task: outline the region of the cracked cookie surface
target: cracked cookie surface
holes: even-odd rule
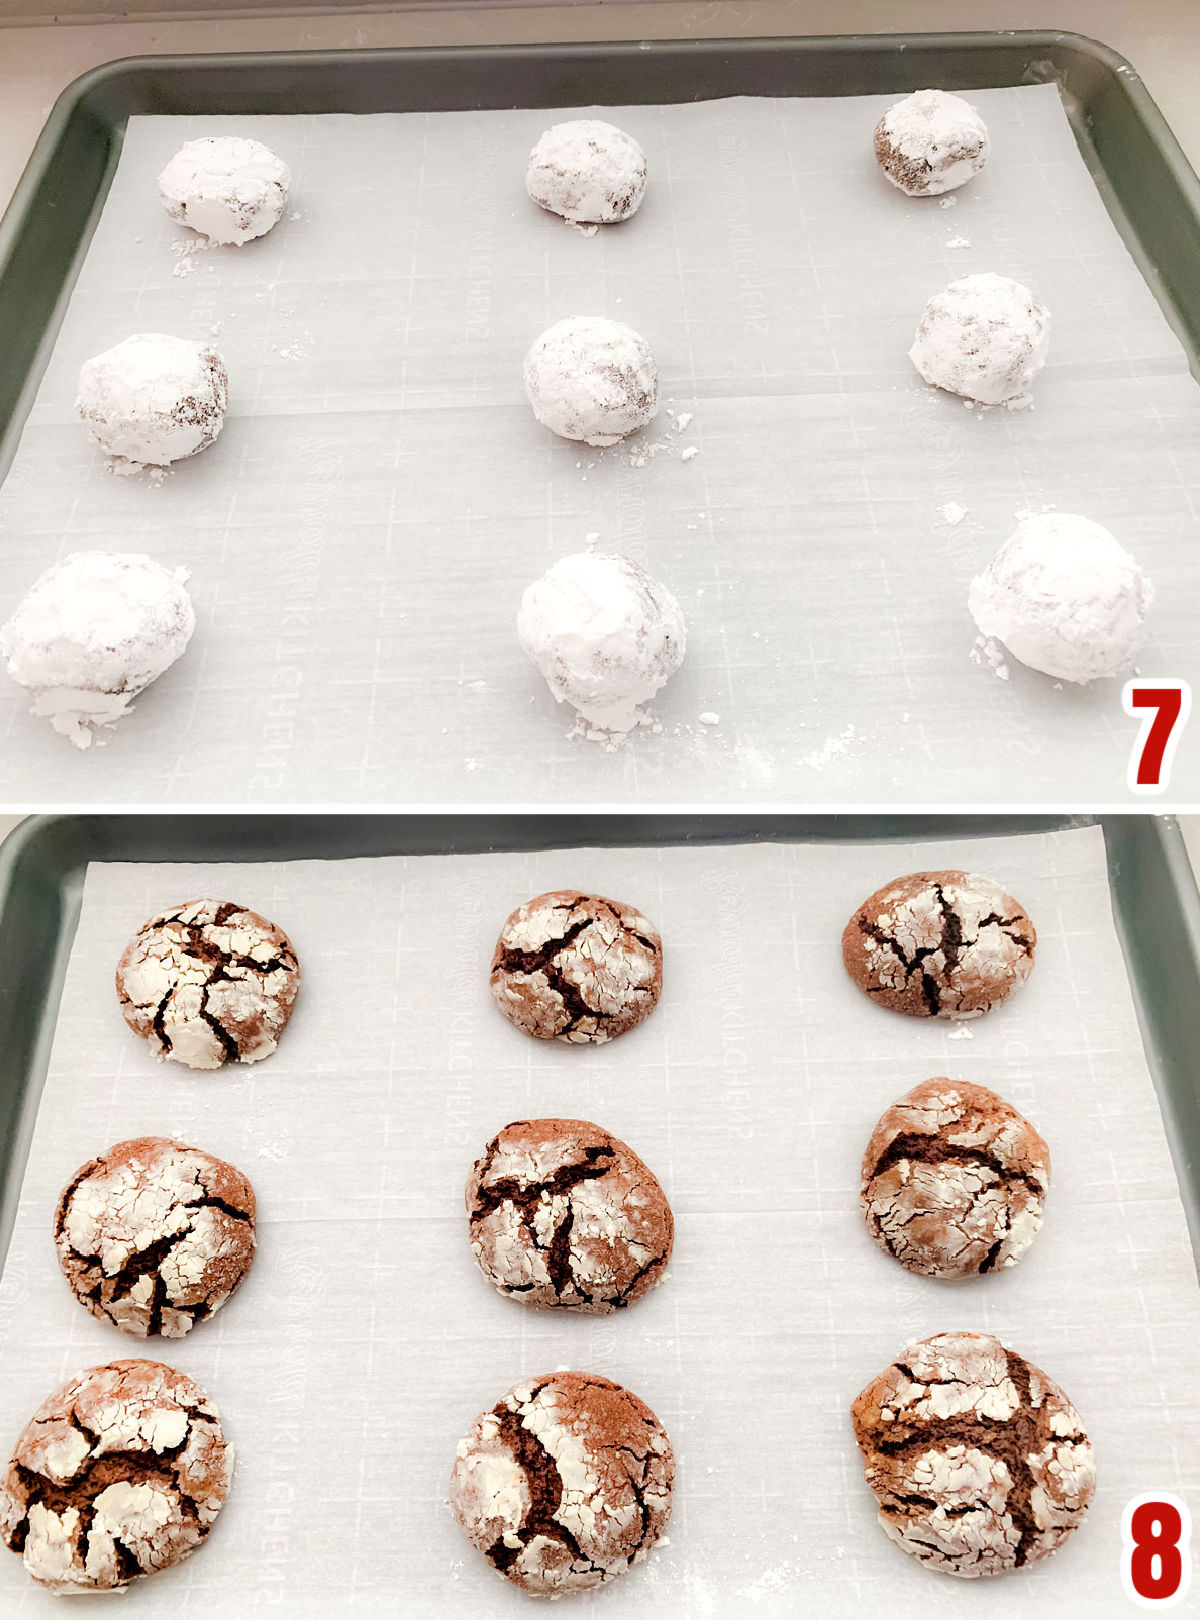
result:
[[[869,1140],[862,1164],[861,1199],[867,1226],[875,1240],[909,1270],[938,1278],[960,1278],[1010,1268],[1022,1258],[1040,1228],[1050,1173],[1050,1153],[1042,1137],[1016,1109],[986,1087],[936,1077],[919,1084],[885,1111]]]
[[[662,941],[654,927],[633,908],[600,896],[573,891],[551,891],[534,898],[511,913],[497,941],[491,971],[491,993],[504,1015],[522,1031],[538,1039],[556,1038],[575,1043],[603,1043],[632,1029],[654,1010],[662,985]]]
[[[83,1166],[64,1189],[55,1214],[55,1239],[60,1265],[74,1293],[90,1313],[135,1336],[181,1337],[224,1305],[248,1271],[255,1253],[256,1198],[248,1180],[233,1166],[202,1151],[168,1139],[149,1137],[122,1142]]]
[[[217,1069],[227,1061],[257,1062],[272,1054],[290,1017],[298,991],[300,974],[295,952],[283,931],[256,913],[229,901],[197,900],[156,916],[144,925],[128,944],[117,968],[116,986],[126,1023],[150,1043],[156,1055],[198,1069]]]
[[[1037,933],[1023,908],[991,879],[959,870],[908,874],[874,893],[853,915],[842,934],[843,959],[851,979],[878,1004],[909,1016],[966,1019],[978,1017],[1003,1001],[1026,980],[1033,964]]]
[[[497,1290],[528,1304],[603,1314],[633,1303],[663,1279],[672,1249],[674,1218],[665,1194],[653,1173],[627,1145],[590,1121],[545,1119],[513,1122],[494,1137],[471,1171],[466,1190],[471,1246],[480,1269]]]
[[[991,1336],[956,1331],[915,1342],[861,1392],[851,1407],[854,1432],[865,1461],[865,1478],[879,1500],[880,1523],[890,1538],[920,1561],[949,1575],[972,1577],[1000,1574],[1039,1561],[1057,1550],[1084,1519],[1095,1488],[1095,1458],[1078,1413],[1062,1391],[1046,1374]]]
[[[517,1385],[477,1419],[458,1448],[449,1491],[452,1512],[471,1541],[505,1577],[530,1594],[552,1597],[601,1585],[641,1561],[663,1534],[670,1514],[675,1461],[667,1433],[651,1410],[630,1391],[600,1376],[565,1370]]]
[[[233,1449],[225,1440],[216,1408],[196,1383],[172,1368],[147,1360],[122,1360],[83,1371],[44,1401],[21,1434],[0,1487],[0,1532],[10,1549],[22,1555],[27,1572],[37,1582],[61,1593],[122,1588],[135,1578],[179,1563],[205,1539],[225,1500],[233,1470]]]

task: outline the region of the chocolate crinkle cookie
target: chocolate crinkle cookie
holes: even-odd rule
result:
[[[591,1122],[562,1119],[515,1121],[494,1137],[468,1177],[466,1196],[472,1250],[483,1273],[496,1289],[529,1304],[603,1314],[638,1300],[664,1278],[673,1243],[673,1214],[657,1178],[628,1146]]]
[[[294,950],[281,929],[258,914],[231,902],[199,900],[163,913],[147,922],[129,943],[118,965],[115,984],[127,1024],[150,1043],[156,1055],[198,1069],[217,1069],[227,1061],[257,1062],[274,1052],[291,1015],[299,985],[300,972]]]
[[[648,1406],[623,1387],[599,1376],[564,1370],[517,1386],[477,1419],[459,1446],[450,1484],[451,1510],[471,1541],[505,1577],[530,1594],[551,1597],[598,1586],[643,1560],[664,1532],[670,1514],[675,1462],[667,1433]]]
[[[986,1087],[936,1077],[922,1082],[884,1112],[871,1137],[862,1164],[861,1199],[867,1226],[875,1240],[910,1271],[938,1278],[963,1278],[1012,1267],[1022,1258],[1040,1228],[1050,1172],[1049,1150],[1040,1135],[1018,1111]]]
[[[865,1460],[866,1480],[878,1498],[881,1525],[892,1540],[929,1567],[960,1577],[996,1575],[1034,1563],[1054,1553],[1083,1521],[1096,1486],[1093,1451],[1076,1410],[1059,1387],[1041,1371],[992,1336],[955,1331],[913,1343],[859,1394],[852,1407],[853,1430]]]
[[[497,941],[491,969],[491,994],[506,1017],[525,1033],[539,1039],[556,1038],[575,1043],[603,1043],[632,1029],[654,1010],[662,985],[662,940],[651,924],[632,908],[604,897],[572,891],[551,891],[534,898],[511,913]]]
[[[853,915],[842,934],[843,961],[852,980],[878,1004],[907,1015],[961,1020],[979,1017],[1003,1001],[1024,982],[1032,969],[1036,942],[1035,928],[1020,904],[989,878],[959,870],[908,874],[874,893]]]
[[[231,1165],[200,1150],[164,1138],[150,1137],[121,1142],[82,1167],[61,1194],[55,1216],[55,1237],[60,1265],[77,1298],[92,1314],[135,1336],[181,1337],[225,1304],[249,1269],[255,1254],[256,1199],[248,1180]]]
[[[226,1498],[233,1469],[233,1448],[226,1443],[216,1408],[196,1382],[169,1367],[148,1360],[123,1360],[83,1371],[45,1400],[22,1433],[0,1488],[0,1532],[35,1581],[60,1593],[121,1589],[137,1577],[165,1569],[187,1557],[205,1539]]]
[[[986,125],[977,110],[964,98],[936,89],[919,90],[888,107],[873,132],[875,156],[886,176],[898,189],[913,197],[940,195],[961,186],[984,169],[990,145]]]

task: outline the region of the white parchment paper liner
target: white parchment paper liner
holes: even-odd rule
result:
[[[147,1350],[199,1378],[218,1402],[240,1458],[231,1498],[207,1546],[178,1570],[130,1591],[126,1613],[235,1620],[275,1605],[304,1620],[340,1613],[439,1620],[533,1612],[462,1539],[443,1498],[455,1444],[473,1417],[519,1378],[569,1364],[621,1379],[666,1423],[679,1455],[676,1509],[667,1546],[595,1601],[597,1615],[675,1617],[935,1615],[1102,1617],[1126,1613],[1119,1581],[1120,1511],[1131,1494],[1160,1487],[1194,1495],[1200,1442],[1200,1297],[1182,1209],[1111,916],[1100,831],[918,845],[641,850],[198,867],[97,865],[89,870],[50,1069],[0,1294],[0,1436],[6,1449],[42,1397],[75,1368]],[[891,1545],[877,1526],[847,1414],[851,1398],[911,1338],[956,1326],[997,1332],[1061,1383],[1081,1411],[1098,1451],[1099,1489],[1089,1521],[1057,1557],[1016,1577],[965,1584],[928,1572]],[[602,1320],[536,1313],[494,1293],[475,1269],[467,1242],[461,1185],[484,1141],[508,1120],[545,1114],[593,1118],[628,1141],[662,1178],[678,1218],[670,1278],[630,1312]],[[260,1253],[247,1283],[220,1315],[182,1341],[144,1346],[87,1317],[58,1273],[50,1232],[56,1195],[76,1166],[118,1139],[162,1131],[230,1158],[253,1178],[260,1204]],[[1043,1232],[1015,1270],[958,1287],[912,1278],[871,1243],[857,1210],[858,1161],[878,1113],[919,1079],[944,1073],[990,1085],[1026,1112],[1050,1143],[1054,1177]],[[121,1022],[111,973],[128,934],[158,908],[209,891],[258,907],[291,933],[305,973],[296,1014],[277,1055],[259,1066],[203,1076],[155,1063]],[[840,965],[839,932],[858,901],[900,872],[946,865],[976,866],[1012,888],[1040,933],[1036,970],[1020,995],[958,1038],[953,1025],[888,1016],[853,988]],[[602,1049],[525,1039],[491,1005],[485,980],[496,931],[515,902],[561,884],[590,886],[640,905],[665,936],[662,1004],[640,1029]],[[62,1613],[0,1549],[0,1610],[27,1617]]]

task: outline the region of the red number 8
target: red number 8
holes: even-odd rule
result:
[[[1135,1509],[1131,1522],[1133,1546],[1130,1563],[1130,1577],[1135,1590],[1142,1597],[1157,1600],[1173,1596],[1178,1589],[1182,1578],[1183,1568],[1179,1545],[1183,1529],[1181,1516],[1175,1507],[1166,1502],[1145,1502]],[[1157,1563],[1158,1573],[1153,1572]]]
[[[1172,1606],[1184,1596],[1190,1583],[1191,1567],[1190,1546],[1190,1517],[1185,1503],[1171,1493],[1146,1493],[1127,1504],[1124,1516],[1125,1559],[1123,1572],[1127,1594],[1144,1607]]]

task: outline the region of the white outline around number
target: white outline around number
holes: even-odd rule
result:
[[[1191,1583],[1192,1563],[1190,1544],[1191,1532],[1191,1516],[1186,1502],[1170,1490],[1144,1492],[1128,1501],[1123,1512],[1121,1529],[1122,1537],[1121,1577],[1125,1594],[1130,1601],[1145,1609],[1164,1610],[1180,1603],[1187,1594]],[[1131,1561],[1135,1544],[1132,1535],[1132,1518],[1137,1509],[1146,1503],[1163,1503],[1174,1507],[1180,1516],[1181,1530],[1177,1545],[1181,1560],[1181,1574],[1179,1586],[1171,1596],[1159,1599],[1143,1597],[1136,1592],[1132,1584]]]
[[[1169,784],[1177,745],[1190,717],[1191,707],[1191,685],[1184,679],[1138,677],[1127,681],[1122,690],[1122,706],[1124,713],[1132,718],[1141,718],[1141,727],[1127,766],[1127,785],[1130,791],[1142,795],[1162,793]],[[1149,687],[1177,689],[1181,695],[1181,708],[1164,750],[1158,784],[1138,784],[1137,772],[1151,730],[1157,718],[1158,710],[1141,706],[1134,707],[1131,702],[1133,690]]]

